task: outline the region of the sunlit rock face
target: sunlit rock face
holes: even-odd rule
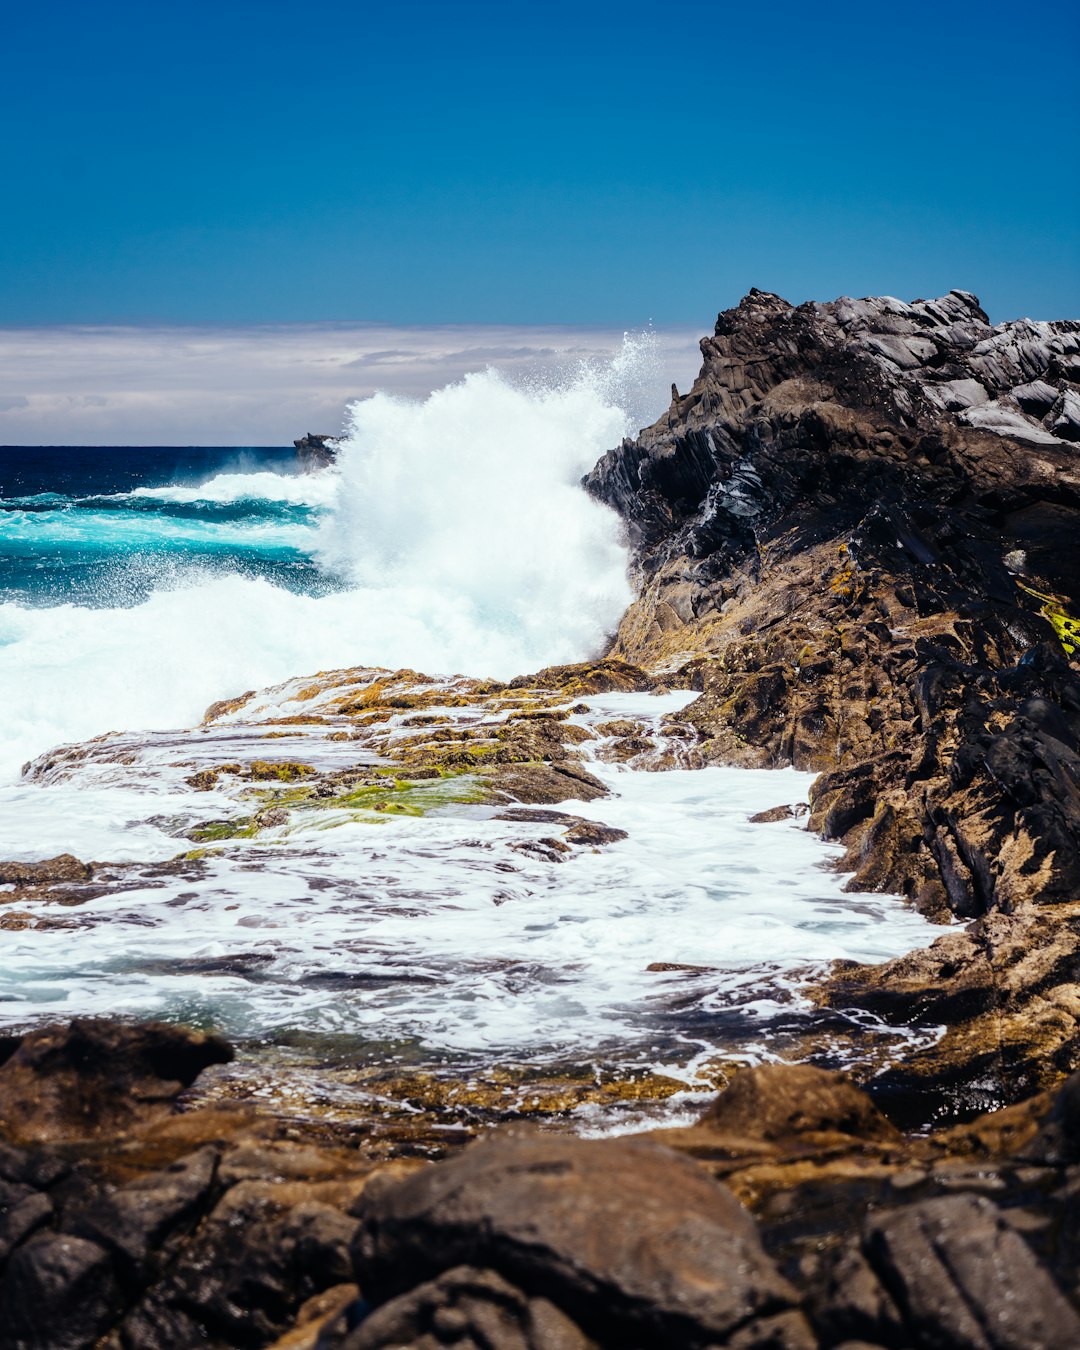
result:
[[[929,914],[969,918],[1052,903],[1061,919],[1080,896],[1080,548],[1080,452],[1074,415],[1080,383],[1080,323],[1020,321],[992,327],[974,297],[964,292],[910,304],[884,298],[791,306],[775,295],[752,291],[702,342],[702,373],[656,424],[607,454],[585,480],[589,491],[621,512],[633,544],[639,597],[622,622],[613,653],[656,669],[704,694],[683,716],[705,738],[699,750],[710,761],[821,770],[812,795],[811,825],[846,844],[858,887],[901,891]],[[983,1060],[1018,1093],[1073,1065],[1078,1044],[1066,962],[1045,992],[1047,1017],[1030,1017],[1031,982],[1015,975],[1001,985],[1002,947],[976,937],[969,959],[989,962],[988,981],[1011,990],[1007,1009],[979,1006]]]

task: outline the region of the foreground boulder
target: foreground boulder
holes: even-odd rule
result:
[[[117,1133],[87,1128],[41,1143],[0,1139],[0,1350],[439,1350],[625,1350],[677,1346],[682,1350],[851,1350],[854,1344],[892,1350],[1050,1350],[1080,1344],[1079,1075],[1058,1091],[928,1136],[904,1136],[841,1074],[777,1064],[742,1070],[694,1127],[597,1142],[539,1132],[492,1135],[438,1163],[388,1158],[356,1120],[340,1130],[258,1116],[242,1106],[199,1106],[121,1115]],[[94,1024],[96,1054],[74,1055],[86,1028],[51,1029],[63,1078],[85,1105],[78,1063],[96,1092],[109,1077],[101,1049],[152,1045],[162,1029]]]
[[[37,1143],[115,1133],[172,1111],[175,1099],[205,1068],[232,1060],[232,1050],[222,1039],[164,1023],[127,1024],[100,1019],[77,1019],[67,1024],[49,1027],[6,1041],[7,1056],[0,1063],[0,1134]]]
[[[231,1049],[219,1039],[161,1024],[132,1025],[98,1020],[43,1029],[9,1043],[0,1085],[0,1350],[178,1350],[267,1346],[306,1323],[311,1346],[328,1316],[356,1297],[348,1251],[357,1225],[350,1213],[374,1164],[355,1150],[296,1140],[288,1126],[240,1107],[177,1110],[176,1098],[204,1066],[231,1058]]]
[[[814,1338],[796,1308],[797,1295],[764,1252],[753,1221],[726,1188],[710,1180],[696,1165],[651,1142],[629,1139],[586,1141],[562,1136],[529,1134],[482,1141],[437,1167],[395,1183],[373,1179],[362,1199],[353,1256],[359,1285],[380,1311],[345,1344],[352,1350],[416,1343],[432,1331],[437,1310],[453,1307],[460,1318],[469,1299],[485,1311],[466,1314],[475,1340],[483,1317],[512,1316],[529,1346],[545,1344],[534,1323],[560,1325],[563,1344],[708,1346],[728,1342],[737,1334],[739,1347],[812,1347]]]

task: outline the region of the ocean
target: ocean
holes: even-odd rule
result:
[[[559,386],[525,385],[483,371],[417,402],[379,394],[352,406],[335,467],[303,474],[290,448],[3,447],[0,465],[0,862],[72,854],[93,866],[95,885],[61,902],[0,887],[0,1023],[19,1026],[87,1012],[170,1017],[217,1028],[244,1046],[316,1045],[323,1065],[406,1055],[412,1065],[599,1064],[682,1075],[691,1094],[702,1067],[732,1053],[759,1059],[807,1034],[801,986],[832,957],[881,960],[926,942],[928,924],[894,897],[849,895],[831,865],[837,853],[793,822],[748,825],[750,813],[807,797],[810,775],[685,766],[658,773],[603,758],[607,724],[630,717],[662,747],[665,717],[694,697],[687,692],[589,697],[563,710],[601,748],[584,750],[610,797],[558,807],[628,832],[623,842],[565,857],[550,847],[551,822],[512,819],[466,792],[397,815],[286,793],[286,809],[265,813],[265,790],[237,777],[195,787],[203,764],[297,763],[331,776],[371,770],[380,760],[329,696],[346,685],[362,692],[385,666],[446,680],[442,721],[465,728],[481,714],[454,704],[455,676],[504,679],[601,652],[632,595],[621,522],[580,490],[580,475],[634,426],[595,371]],[[261,690],[246,708],[203,726],[208,704]],[[380,729],[392,739],[409,731],[404,713]]]

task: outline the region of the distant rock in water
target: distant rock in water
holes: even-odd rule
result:
[[[975,297],[963,291],[909,304],[887,297],[792,306],[776,295],[753,290],[702,342],[703,364],[695,384],[652,426],[608,453],[584,480],[588,490],[622,514],[634,547],[639,597],[624,617],[611,653],[704,694],[681,716],[710,762],[820,770],[812,796],[811,827],[845,844],[853,888],[902,892],[928,914],[979,920],[959,955],[953,982],[997,991],[934,1016],[967,1027],[965,1046],[948,1038],[918,1063],[927,1080],[978,1075],[1006,1100],[1051,1083],[1080,1062],[1080,1017],[1073,981],[1080,943],[1068,920],[1080,895],[1080,321],[990,323]],[[880,1008],[894,995],[900,1020],[911,1020],[923,976],[900,961],[847,974],[841,998],[849,1008],[869,981]],[[1017,945],[994,940],[1003,916],[1059,953],[1056,967],[1039,985],[1040,1015],[1032,1016],[1035,977],[1016,966]]]
[[[294,441],[298,460],[302,469],[307,472],[315,471],[327,468],[334,464],[341,439],[330,435],[313,434],[309,432],[301,438]]]

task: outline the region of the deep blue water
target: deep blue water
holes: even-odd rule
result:
[[[83,606],[108,607],[138,603],[156,587],[193,571],[264,576],[291,590],[313,592],[326,587],[308,550],[320,508],[302,491],[293,447],[4,447],[0,447],[0,601],[36,606],[72,602]]]

